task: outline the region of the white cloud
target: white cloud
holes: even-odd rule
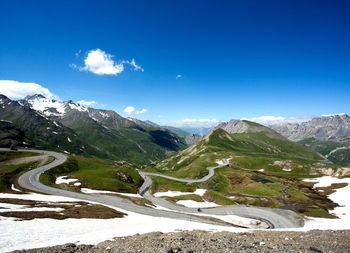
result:
[[[131,114],[135,111],[135,107],[131,106],[128,106],[122,111],[130,115]]]
[[[141,66],[136,63],[135,59],[130,60],[132,61],[123,61],[123,63],[131,65],[133,67],[135,71],[139,71],[144,72],[144,70]]]
[[[79,66],[73,63],[69,65],[71,68],[89,72],[99,75],[117,75],[121,73],[125,70],[125,65],[130,65],[135,71],[139,71],[144,72],[144,70],[141,66],[136,63],[135,58],[130,61],[125,60],[115,61],[112,55],[98,48],[97,49],[88,51],[86,56],[84,60],[84,66]],[[81,52],[80,50],[76,55],[78,58]]]
[[[176,77],[176,79],[178,79],[182,78],[182,75],[180,74],[179,73]]]
[[[251,118],[244,118],[241,120],[247,120],[259,123],[265,125],[271,125],[287,123],[298,123],[309,120],[311,118],[309,117],[288,117],[278,116],[266,115],[262,115],[264,116],[260,116]]]
[[[48,98],[56,98],[56,96],[46,88],[40,85],[40,84],[28,82],[22,82],[11,80],[0,80],[0,94],[2,94],[12,99],[19,99],[23,98],[28,95],[40,94]]]
[[[113,56],[100,49],[96,49],[94,50],[90,50],[87,54],[86,58],[84,60],[84,66],[79,68],[80,71],[86,71],[99,75],[117,75],[124,71],[124,65],[121,63],[117,63],[113,60]]]
[[[343,116],[347,114],[345,113],[336,113],[334,114],[325,114],[321,115],[321,117],[325,117],[336,116]]]
[[[83,100],[80,100],[76,102],[80,104],[80,105],[87,106],[91,106],[98,105],[98,102],[92,100],[92,101]]]
[[[184,119],[175,121],[174,122],[172,125],[179,127],[213,127],[219,124],[220,122],[220,121],[214,118],[211,119],[207,118],[200,119],[192,118],[188,118]]]
[[[145,108],[137,110],[134,106],[128,106],[122,111],[129,115],[136,114],[142,114],[147,112],[147,108],[146,110]]]

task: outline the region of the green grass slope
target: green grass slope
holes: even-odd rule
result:
[[[346,166],[350,165],[350,137],[346,137],[342,138],[335,138],[327,140],[319,140],[315,138],[308,138],[298,142],[304,146],[314,150],[318,152],[324,156],[329,160],[334,163],[339,165]]]
[[[336,206],[325,195],[312,189],[312,185],[299,180],[306,177],[321,176],[320,168],[325,166],[332,167],[332,165],[322,163],[323,158],[316,152],[279,136],[275,137],[268,132],[261,131],[257,132],[228,134],[225,130],[218,128],[198,143],[159,163],[153,167],[148,167],[148,170],[175,176],[192,178],[201,177],[207,174],[207,167],[216,165],[215,160],[226,158],[231,158],[229,167],[217,169],[215,176],[208,181],[196,186],[208,189],[203,199],[224,205],[235,204],[247,204],[259,206],[287,208],[306,215],[318,217],[332,217],[328,211]],[[180,189],[190,189],[190,186],[184,184],[167,186],[167,182],[157,180],[156,190]]]
[[[115,162],[98,159],[79,156],[70,156],[67,162],[46,172],[41,176],[40,180],[47,184],[59,187],[67,188],[67,184],[55,185],[56,176],[67,176],[79,179],[82,184],[81,187],[85,187],[97,190],[104,190],[120,192],[129,192],[136,193],[138,189],[142,184],[143,180],[137,172],[135,167],[125,162]],[[70,186],[69,190],[79,190],[79,187]]]
[[[230,157],[247,156],[257,158],[263,158],[277,160],[291,160],[300,163],[309,163],[324,159],[313,151],[305,148],[301,145],[282,138],[272,138],[268,136],[263,132],[253,133],[248,133],[230,134],[222,129],[217,129],[198,143],[159,163],[155,167],[150,169],[177,176],[198,177],[205,175],[207,172],[206,167],[213,166],[216,159],[221,159]]]

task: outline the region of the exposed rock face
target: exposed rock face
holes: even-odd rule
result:
[[[263,132],[267,134],[269,136],[275,138],[283,138],[281,139],[285,138],[275,131],[269,128],[254,122],[243,120],[237,120],[233,119],[228,122],[220,123],[216,128],[215,126],[214,130],[220,128],[231,134],[240,133],[256,133]]]
[[[11,122],[0,120],[0,147],[13,147],[20,146],[29,147],[33,146],[33,142],[29,139],[25,137],[25,135],[23,131],[15,127]]]
[[[274,125],[270,127],[290,140],[297,141],[312,137],[321,140],[325,140],[333,138],[339,138],[343,137],[350,136],[350,119],[349,115],[345,114],[341,114],[337,115],[323,116],[314,118],[309,121],[298,124],[290,124]]]
[[[185,137],[185,140],[186,144],[190,146],[195,144],[199,142],[199,141],[204,137],[197,134],[191,134],[193,135],[189,135]]]

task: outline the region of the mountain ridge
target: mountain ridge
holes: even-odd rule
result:
[[[87,154],[110,159],[121,159],[139,163],[148,163],[165,158],[169,153],[177,151],[185,147],[184,140],[168,130],[152,126],[146,123],[142,124],[120,116],[116,111],[90,108],[88,108],[72,101],[63,101],[47,98],[42,95],[37,94],[17,101],[12,100],[3,95],[0,96],[2,107],[0,107],[0,119],[8,120],[14,123],[16,127],[22,129],[34,142],[39,147],[51,148],[57,150],[80,154],[84,148],[89,147],[90,151]],[[60,138],[56,145],[45,143],[45,140]],[[67,149],[63,149],[63,147],[79,143],[75,148]],[[64,129],[69,135],[57,131],[57,128]],[[35,129],[35,134],[29,131],[30,128]],[[49,137],[40,138],[43,134]],[[8,105],[12,105],[10,109]]]
[[[270,127],[285,137],[290,139],[294,141],[299,141],[308,138],[315,138],[321,140],[326,140],[332,138],[338,138],[346,136],[350,136],[350,116],[346,114],[336,114],[332,115],[328,115],[315,117],[308,121],[300,123],[289,123],[274,125]]]

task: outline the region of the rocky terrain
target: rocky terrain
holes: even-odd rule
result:
[[[190,146],[195,144],[199,142],[199,141],[204,137],[197,134],[191,134],[193,135],[189,135],[185,137],[185,141],[187,145],[191,145]]]
[[[201,231],[170,233],[164,234],[158,232],[117,238],[94,245],[81,245],[69,244],[45,248],[17,251],[16,252],[45,253],[50,252],[94,252],[98,253],[107,252],[141,252],[145,253],[162,252],[170,253],[177,252],[209,252],[213,253],[218,252],[308,252],[313,253],[330,252],[334,253],[339,252],[343,253],[350,252],[350,231],[323,231],[316,230],[307,232],[294,232],[258,231],[251,233],[230,233],[226,232],[210,233]]]
[[[228,122],[224,122],[215,127],[214,130],[220,128],[231,134],[242,133],[257,133],[262,132],[266,133],[269,137],[276,138],[283,138],[281,135],[272,129],[256,123],[254,122],[243,120],[237,120],[233,119]]]
[[[337,138],[346,136],[350,136],[350,116],[346,114],[335,114],[337,115],[332,115],[317,117],[314,118],[309,121],[303,122],[299,124],[297,123],[290,123],[278,125],[272,125],[271,128],[290,140],[297,141],[302,140],[308,138],[315,138],[319,140],[326,140],[330,138]]]

